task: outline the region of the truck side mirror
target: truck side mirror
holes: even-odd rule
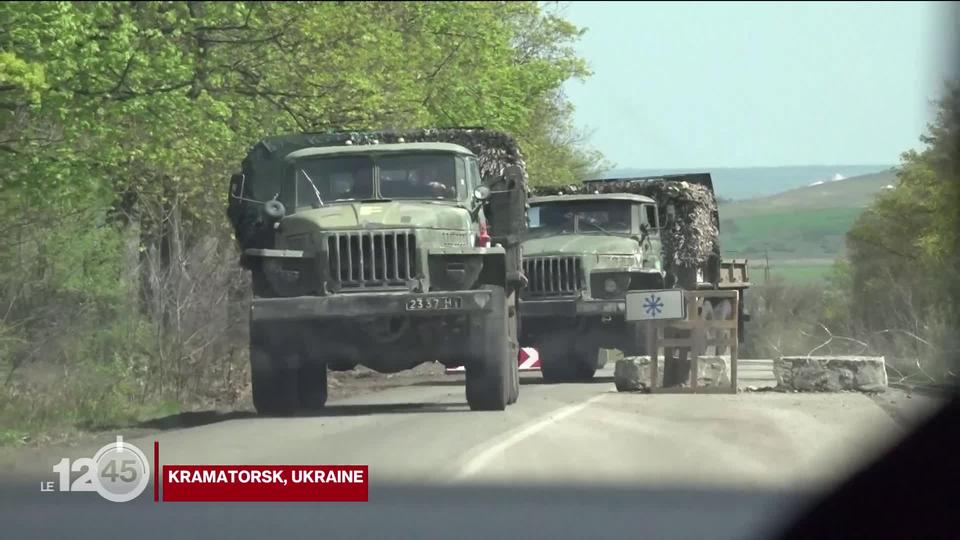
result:
[[[473,193],[473,198],[472,207],[470,208],[470,212],[473,219],[477,219],[479,215],[481,208],[483,208],[485,201],[489,200],[491,195],[491,191],[489,187],[485,185],[481,185],[476,188]]]
[[[486,187],[489,193],[484,202],[490,227],[490,234],[494,242],[506,245],[519,242],[519,236],[526,232],[527,222],[526,210],[527,206],[527,195],[524,170],[518,165],[509,165],[504,168],[502,176],[496,179],[491,179]]]
[[[504,179],[506,182],[506,189],[511,190],[515,189],[520,184],[523,182],[523,172],[518,165],[509,165],[504,170]]]
[[[239,200],[243,199],[243,192],[245,185],[245,175],[242,173],[236,173],[231,176],[229,188],[229,198]]]

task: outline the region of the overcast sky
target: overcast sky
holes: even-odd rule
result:
[[[589,143],[619,167],[662,168],[792,165],[896,164],[902,151],[919,145],[917,140],[935,109],[929,103],[940,90],[949,66],[945,36],[951,16],[945,4],[913,2],[891,3],[716,3],[571,2],[561,11],[567,19],[588,30],[577,47],[595,74],[585,82],[569,82],[564,89],[576,108],[576,124],[593,132]]]

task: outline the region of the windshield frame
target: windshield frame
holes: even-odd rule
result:
[[[373,201],[390,201],[394,200],[457,204],[463,205],[471,192],[470,154],[440,150],[415,150],[407,152],[362,152],[306,157],[288,163],[281,188],[281,200],[289,209],[291,214],[301,210],[341,203],[349,203]],[[381,174],[383,170],[380,163],[383,158],[406,157],[427,156],[449,158],[453,159],[454,185],[455,194],[451,197],[407,196],[399,196],[383,197],[382,192]],[[305,165],[316,161],[341,160],[346,159],[368,159],[371,173],[372,189],[369,197],[321,199],[320,204],[315,204],[316,197],[312,192],[311,183],[304,179],[312,176]],[[323,189],[318,184],[317,189]]]

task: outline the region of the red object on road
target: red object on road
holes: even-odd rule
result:
[[[534,348],[521,348],[518,355],[518,367],[519,371],[540,371],[540,361],[539,352]],[[445,371],[446,374],[454,374],[465,373],[465,366],[458,366],[453,368],[447,368]]]

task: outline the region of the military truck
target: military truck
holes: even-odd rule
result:
[[[250,271],[253,293],[250,315],[250,359],[254,406],[262,414],[283,415],[323,407],[327,401],[327,371],[351,370],[360,365],[382,373],[395,373],[428,362],[466,366],[465,395],[471,410],[501,410],[518,399],[517,292],[521,286],[520,239],[525,229],[527,181],[520,149],[506,133],[472,129],[388,131],[358,133],[294,134],[267,138],[254,145],[231,181],[228,212],[242,251],[241,265]]]
[[[642,323],[625,321],[625,294],[629,290],[727,288],[743,290],[749,287],[745,260],[723,261],[719,255],[719,222],[710,174],[691,174],[585,182],[581,185],[542,189],[530,201],[528,232],[523,243],[523,268],[528,283],[521,293],[521,346],[539,349],[543,378],[551,381],[590,380],[606,358],[598,353],[600,349],[618,349],[629,355],[645,354],[646,337]],[[707,305],[707,316],[729,317],[732,307],[727,300]],[[741,328],[745,319],[741,301],[738,316]]]

